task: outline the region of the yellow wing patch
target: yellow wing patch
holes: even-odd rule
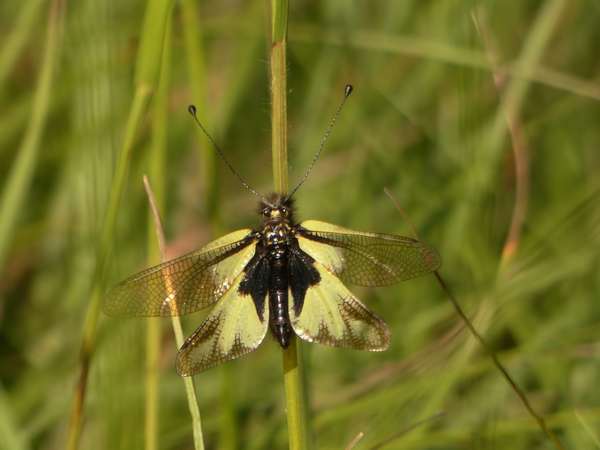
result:
[[[319,283],[308,288],[300,314],[296,316],[292,302],[290,302],[289,313],[293,329],[298,336],[307,341],[338,347],[346,347],[360,350],[379,351],[385,350],[389,347],[390,333],[389,328],[382,319],[369,310],[348,290],[345,285],[319,262],[315,262],[315,267],[319,272],[321,279]]]
[[[317,230],[321,231],[341,233],[352,234],[364,234],[363,232],[359,232],[354,230],[345,228],[338,225],[333,224],[326,222],[315,220],[306,220],[301,223],[302,227],[312,230]]]
[[[364,286],[384,286],[414,278],[437,270],[441,263],[439,255],[433,248],[424,243],[413,238],[395,235],[355,231],[324,222],[311,220],[301,223],[302,229],[297,233],[307,239],[299,239],[300,247],[313,258],[319,261],[329,270],[344,281]]]
[[[202,324],[186,341],[180,350],[177,359],[177,369],[180,375],[189,376],[229,360],[235,359],[256,349],[264,339],[268,329],[268,323],[269,311],[268,302],[264,303],[263,321],[261,321],[258,315],[253,301],[250,295],[240,295],[239,290],[239,285],[245,274],[240,273],[230,288],[217,303],[209,315]]]
[[[346,263],[342,249],[326,243],[322,243],[314,240],[303,238],[298,239],[300,248],[322,264],[326,269],[335,274],[342,273]],[[354,231],[328,223],[315,220],[308,220],[301,223],[301,226],[310,230],[316,230],[328,232],[336,232],[351,233]]]

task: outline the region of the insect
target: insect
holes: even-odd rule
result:
[[[309,220],[298,223],[294,216],[293,196],[306,179],[318,158],[346,100],[352,92],[352,86],[345,87],[344,98],[332,119],[315,156],[304,176],[289,195],[275,194],[263,197],[250,187],[231,166],[220,149],[197,119],[195,107],[190,106],[190,112],[228,167],[247,189],[261,198],[259,210],[263,222],[257,229],[242,229],[226,235],[193,252],[143,271],[123,281],[108,292],[104,307],[106,314],[114,316],[162,316],[183,315],[213,306],[208,316],[196,331],[187,339],[179,351],[176,364],[179,374],[187,377],[223,362],[237,358],[254,350],[262,343],[269,330],[281,347],[286,348],[295,336],[310,342],[369,351],[383,351],[389,346],[390,332],[387,324],[350,292],[344,282],[365,286],[384,286],[432,272],[440,266],[439,256],[434,249],[415,239],[399,236],[355,231],[321,221]]]

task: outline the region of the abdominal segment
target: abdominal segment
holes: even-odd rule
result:
[[[293,331],[290,322],[288,310],[288,284],[289,280],[288,271],[288,258],[282,258],[271,260],[271,267],[269,297],[269,304],[271,313],[270,320],[270,327],[274,336],[282,348],[287,348],[291,340]]]
[[[296,316],[301,315],[307,290],[320,282],[321,276],[315,268],[313,258],[301,250],[296,239],[292,238],[287,245],[277,245],[271,246],[258,244],[253,258],[249,261],[244,270],[245,276],[239,287],[239,293],[251,295],[258,315],[261,321],[268,320],[271,332],[282,348],[288,348],[294,333],[290,318],[289,302],[292,302],[293,310]],[[267,295],[269,303],[269,318],[264,317],[264,305]]]

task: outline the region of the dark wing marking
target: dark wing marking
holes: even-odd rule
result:
[[[291,298],[293,302],[295,314],[299,316],[302,310],[306,293],[309,288],[317,284],[321,279],[320,275],[314,264],[315,260],[309,255],[300,249],[297,242],[290,249],[288,260],[289,286],[290,286]]]
[[[434,249],[419,241],[411,238],[393,235],[353,231],[319,221],[305,221],[298,229],[300,247],[344,281],[363,286],[384,286],[417,277],[437,270],[441,263],[439,255]]]
[[[265,302],[263,310],[263,318],[258,316],[254,302],[250,294],[241,294],[239,287],[241,281],[245,275],[241,273],[234,281],[233,286],[216,304],[201,326],[188,338],[179,351],[177,359],[177,372],[183,376],[189,376],[224,362],[237,358],[254,350],[261,344],[268,330],[269,314],[269,304]]]
[[[249,294],[252,298],[255,304],[257,313],[260,319],[263,319],[265,299],[268,291],[270,274],[270,265],[265,250],[257,245],[256,252],[244,270],[244,277],[239,286],[239,291],[241,295],[245,295]]]
[[[108,292],[104,305],[104,311],[110,316],[171,316],[191,313],[213,304],[231,288],[233,281],[242,271],[254,253],[256,239],[250,230],[238,230],[210,243],[202,249],[150,268],[130,277],[117,285]]]
[[[385,322],[361,303],[336,276],[316,261],[315,268],[321,276],[320,282],[308,288],[305,295],[302,311],[297,313],[294,307],[290,304],[288,308],[291,322],[295,333],[304,340],[331,346],[373,351],[383,351],[389,346],[390,332]]]

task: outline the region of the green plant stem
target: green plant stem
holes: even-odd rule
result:
[[[194,385],[193,377],[184,377],[183,380],[185,386],[186,394],[188,402],[188,406],[192,420],[192,424],[194,447],[195,450],[204,450],[204,446],[201,416]],[[173,316],[171,320],[177,346],[179,349],[183,344],[185,339],[179,317]]]
[[[160,345],[161,331],[160,327],[161,323],[160,318],[153,317],[147,319],[146,326],[146,357],[145,402],[145,450],[158,450],[158,433],[159,389],[159,367]],[[155,252],[149,255],[149,260],[155,260]]]
[[[49,5],[48,22],[44,55],[33,101],[31,119],[23,140],[18,151],[18,155],[6,183],[0,203],[0,271],[5,264],[12,240],[14,228],[23,209],[22,205],[25,200],[36,167],[40,141],[46,122],[50,101],[52,81],[55,67],[59,57],[64,16],[65,5],[63,0],[55,0]]]
[[[83,405],[85,399],[87,382],[92,354],[95,348],[97,333],[97,326],[105,283],[105,270],[110,253],[111,243],[114,236],[117,215],[120,203],[121,194],[123,190],[135,137],[152,91],[145,85],[137,89],[129,114],[123,145],[117,164],[104,223],[101,239],[94,286],[85,319],[83,336],[79,359],[79,374],[71,410],[71,416],[68,433],[67,449],[72,450],[77,449],[81,432]]]
[[[493,363],[519,398],[531,416],[538,424],[542,431],[555,446],[557,450],[565,450],[558,438],[547,425],[544,418],[533,409],[525,393],[513,378],[483,337],[474,326],[472,321],[468,317],[438,271],[434,271],[433,273],[439,285],[450,301],[458,315],[485,352],[492,360]],[[413,236],[418,239],[418,233],[407,215],[391,192],[386,188],[384,190],[396,208],[410,225],[412,230]]]
[[[166,27],[159,83],[153,106],[152,119],[152,132],[150,148],[149,174],[156,187],[155,200],[158,209],[164,209],[165,198],[166,156],[168,121],[168,100],[170,79],[171,57],[171,23],[169,20]],[[159,385],[160,374],[159,369],[159,363],[161,331],[161,318],[148,318],[146,322],[146,348],[145,443],[145,450],[157,450],[159,446],[158,433],[160,396]],[[162,259],[156,241],[155,221],[150,213],[148,220],[148,259],[149,265],[155,265]]]
[[[288,0],[272,0],[271,4],[272,20],[272,33],[270,63],[271,85],[272,154],[274,186],[276,192],[284,194],[288,191],[287,126],[286,81],[286,50],[288,7]],[[297,340],[294,336],[287,348],[283,350],[283,366],[289,441],[289,448],[293,450],[303,450],[307,448],[306,410],[303,382]]]
[[[286,409],[288,426],[289,446],[290,450],[302,450],[308,448],[308,444],[306,420],[306,409],[301,367],[300,365],[301,359],[298,350],[298,339],[294,336],[291,341],[289,346],[283,352],[283,363],[284,379],[286,399]]]
[[[9,36],[4,39],[0,56],[0,89],[2,88],[20,53],[26,43],[28,38],[35,29],[35,22],[43,4],[43,0],[29,0],[22,2],[23,7],[19,15],[14,22],[13,30]]]
[[[272,12],[272,36],[270,62],[271,84],[271,103],[272,111],[271,115],[272,127],[272,154],[274,185],[275,191],[283,194],[287,193],[288,187],[287,122],[287,111],[286,64],[287,19],[288,11],[288,0],[272,0],[271,4]]]
[[[183,379],[186,391],[186,395],[188,400],[188,405],[192,419],[192,425],[195,450],[204,450],[204,446],[201,417],[194,385],[193,377],[184,377]],[[153,192],[147,177],[144,177],[144,183],[152,214],[160,256],[163,261],[167,260],[166,253],[166,247],[163,226]],[[171,320],[176,342],[177,348],[181,348],[184,342],[184,336],[180,320],[177,315],[172,315]],[[164,280],[168,284],[170,280]]]
[[[121,199],[128,173],[132,150],[145,112],[159,79],[161,59],[164,42],[164,35],[168,17],[172,4],[172,0],[150,0],[146,9],[141,41],[136,63],[135,90],[126,125],[122,147],[118,157],[99,244],[94,285],[84,324],[83,336],[79,359],[79,373],[72,405],[67,440],[67,449],[74,450],[78,448],[83,418],[83,407],[87,390],[87,383],[91,361],[96,344],[98,322],[102,298],[106,284],[106,272],[114,238],[117,217]]]

